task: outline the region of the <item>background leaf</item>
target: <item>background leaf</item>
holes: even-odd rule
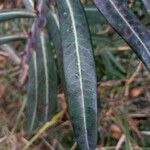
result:
[[[79,0],[67,0],[63,1],[61,0],[57,0],[58,9],[60,18],[61,37],[62,41],[63,58],[64,72],[65,76],[67,93],[68,97],[68,101],[71,118],[75,134],[76,139],[81,149],[91,150],[95,149],[97,138],[97,111],[96,82],[95,68],[92,49],[87,24],[85,16],[83,9]]]

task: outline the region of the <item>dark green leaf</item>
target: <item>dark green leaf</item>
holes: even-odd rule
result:
[[[61,37],[62,41],[63,59],[64,71],[66,84],[66,88],[68,96],[69,109],[74,130],[76,139],[79,145],[82,150],[94,150],[96,145],[97,137],[97,110],[96,81],[95,68],[92,49],[87,24],[85,16],[83,9],[79,0],[57,0],[58,9],[60,18]]]
[[[8,10],[4,10],[0,11],[0,22],[6,21],[11,19],[20,18],[31,18],[35,17],[35,13],[32,13],[24,10],[18,9],[12,9],[14,10],[10,9]]]
[[[0,36],[0,45],[12,42],[18,41],[22,41],[23,39],[23,41],[27,39],[27,35],[21,34],[15,34],[17,35],[12,35]]]
[[[145,27],[136,17],[131,11],[128,7],[124,0],[94,0],[95,3],[97,7],[100,11],[105,17],[112,26],[122,37],[131,47],[134,51],[139,57],[147,67],[150,71],[150,32]]]
[[[55,114],[57,107],[57,77],[55,63],[53,56],[52,50],[50,45],[48,36],[43,32],[45,31],[41,31],[36,33],[35,46],[35,50],[37,51],[32,51],[31,60],[30,58],[29,73],[28,92],[27,113],[27,118],[28,130],[30,131],[34,129],[39,126],[39,124],[44,122],[48,120]]]

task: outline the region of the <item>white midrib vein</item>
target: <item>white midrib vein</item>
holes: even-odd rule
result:
[[[42,50],[43,57],[44,67],[45,81],[45,86],[46,90],[45,88],[46,92],[45,95],[46,93],[46,107],[45,114],[46,112],[45,116],[45,120],[49,119],[48,118],[48,110],[49,96],[49,81],[48,72],[48,68],[47,64],[48,66],[47,62],[46,51],[45,45],[44,34],[45,33],[41,32],[41,37],[40,35],[41,40]]]
[[[135,30],[133,29],[125,18],[120,12],[113,1],[111,0],[109,0],[112,5],[121,17],[130,29],[135,35],[137,38],[141,43],[145,49],[148,55],[150,56],[150,52],[143,42],[137,34]]]
[[[83,118],[84,123],[84,127],[87,133],[86,121],[85,110],[84,96],[83,89],[82,79],[81,64],[80,56],[79,51],[79,46],[78,39],[77,35],[76,24],[74,16],[74,11],[73,13],[72,7],[69,0],[66,0],[67,5],[69,10],[70,15],[72,24],[74,37],[75,39],[75,46],[77,61],[78,70],[79,74],[79,78],[81,93],[81,101],[82,105],[83,109],[82,107],[84,117]],[[87,134],[86,136],[86,141],[88,141]]]
[[[37,105],[38,95],[37,97],[38,91],[38,83],[37,70],[37,65],[36,52],[34,51],[33,50],[32,55],[33,59],[32,57],[33,61],[34,68],[35,80],[35,103],[34,107],[36,108],[33,113],[33,119],[32,120],[30,129],[32,130],[32,129],[34,125],[36,116],[37,109]]]

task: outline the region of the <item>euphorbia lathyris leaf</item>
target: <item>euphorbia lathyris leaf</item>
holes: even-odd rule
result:
[[[136,17],[131,11],[128,7],[126,2],[123,0],[93,0],[95,3],[97,7],[107,20],[112,26],[123,38],[131,47],[143,62],[147,67],[150,71],[150,33],[146,28]]]
[[[30,60],[29,72],[28,93],[27,114],[27,118],[28,130],[30,131],[36,127],[38,127],[40,123],[42,123],[48,120],[53,116],[56,111],[57,105],[57,77],[55,64],[51,47],[49,42],[49,38],[48,37],[44,31],[41,31],[36,33],[35,46],[35,51],[32,51],[32,56]]]
[[[58,9],[59,13],[60,20],[61,36],[62,41],[63,61],[64,70],[68,100],[69,109],[74,130],[76,139],[79,145],[82,150],[94,150],[96,145],[97,135],[97,109],[96,82],[95,67],[89,33],[85,16],[83,9],[79,0],[57,0]]]

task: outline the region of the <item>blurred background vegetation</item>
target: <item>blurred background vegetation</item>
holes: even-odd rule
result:
[[[122,149],[131,150],[129,149],[138,150],[150,150],[150,77],[149,73],[137,57],[128,46],[112,28],[108,24],[104,18],[98,13],[96,9],[89,0],[82,0],[84,4],[89,25],[95,58],[98,83],[97,82],[99,116],[98,121],[99,125],[98,132],[98,137],[97,150],[109,150]],[[20,72],[20,67],[13,62],[5,51],[0,46],[0,150],[21,150],[24,145],[29,141],[31,137],[28,137],[24,130],[25,115],[20,110],[26,97],[26,84],[22,87],[19,86],[18,79]],[[64,150],[74,150],[78,149],[74,139],[72,129],[68,112],[66,112],[64,116],[53,126],[45,132],[35,141],[30,149],[37,150],[53,150],[57,149]],[[11,34],[22,33],[27,34],[28,29],[32,21],[31,19],[13,19],[12,21],[0,23],[0,36],[3,36],[7,34]],[[141,0],[129,0],[129,5],[137,17],[150,29],[150,18],[145,10]],[[23,8],[22,0],[0,0],[0,9]],[[12,44],[17,54],[21,59],[23,52],[25,42],[16,42]],[[58,82],[58,99],[60,107],[66,104],[62,86]]]

